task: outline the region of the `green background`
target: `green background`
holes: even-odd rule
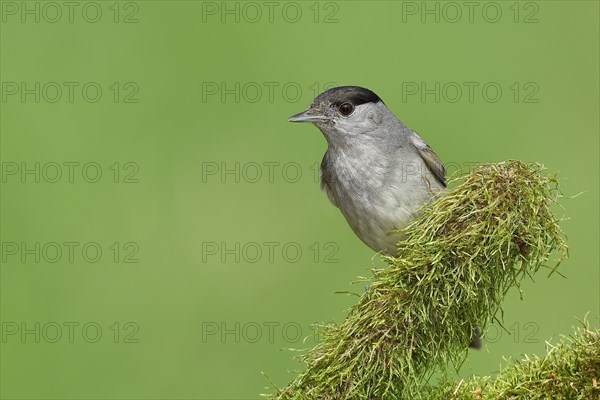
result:
[[[517,159],[544,163],[550,173],[559,173],[564,194],[578,198],[564,199],[557,214],[570,218],[562,224],[570,242],[571,256],[560,268],[566,279],[541,272],[523,285],[523,301],[515,290],[506,297],[504,323],[512,334],[494,328],[486,349],[471,354],[459,374],[493,374],[507,357],[546,352],[544,341],[565,333],[585,315],[597,326],[599,311],[599,162],[598,1],[548,1],[519,3],[516,23],[514,2],[498,2],[502,15],[498,22],[488,22],[481,12],[488,2],[479,2],[471,22],[464,7],[462,17],[453,24],[454,10],[440,6],[440,17],[406,14],[407,7],[425,8],[422,2],[346,1],[319,4],[316,23],[314,2],[278,3],[270,23],[264,2],[259,2],[263,15],[254,23],[254,10],[229,1],[226,6],[241,12],[239,23],[233,15],[203,15],[203,8],[223,4],[194,1],[146,1],[117,3],[118,23],[114,22],[115,3],[100,1],[102,19],[94,24],[82,18],[80,2],[72,23],[65,17],[55,23],[3,12],[1,30],[1,156],[4,170],[1,195],[3,258],[1,268],[1,398],[99,398],[256,399],[268,384],[262,370],[280,387],[296,376],[288,371],[302,367],[285,348],[309,348],[315,343],[311,323],[342,320],[355,298],[333,292],[364,289],[350,283],[376,263],[372,252],[355,237],[337,209],[330,205],[315,179],[314,170],[327,145],[316,127],[287,123],[287,117],[306,108],[318,92],[331,83],[361,85],[376,91],[401,120],[422,135],[452,171],[476,163]],[[52,163],[80,162],[71,183],[65,175],[56,183],[49,182]],[[47,262],[54,243],[79,242],[72,264],[65,254],[55,263]],[[55,103],[50,83],[79,82],[71,103],[66,92]],[[41,85],[39,104],[33,96],[9,95],[11,84]],[[440,98],[407,94],[405,89],[424,82],[430,89],[440,82]],[[104,92],[96,103],[85,101],[79,89],[88,82],[96,82]],[[239,98],[208,94],[205,89],[224,82],[231,89],[240,84]],[[81,165],[98,162],[102,178],[94,184],[82,179]],[[87,262],[80,248],[91,241],[103,250],[99,262]],[[475,81],[479,86],[470,102],[466,90],[456,102],[451,89]],[[37,243],[48,248],[39,261],[18,252]],[[33,168],[39,162],[41,177],[10,175],[7,168]],[[489,82],[503,90],[495,103],[480,91]],[[205,175],[213,167],[238,169],[239,175]],[[96,344],[94,328],[82,333],[83,325],[100,326],[103,331]],[[39,322],[39,344],[33,332],[21,337],[22,327],[33,331]],[[240,243],[239,262],[223,248],[233,249]],[[138,263],[122,262],[133,248]],[[71,341],[65,323],[78,323]],[[55,324],[62,326],[62,337],[54,344]],[[302,9],[301,20],[291,23],[295,7]],[[272,259],[264,242],[277,242]],[[205,251],[213,242],[219,248],[216,256]],[[264,163],[274,163],[272,180]],[[265,82],[276,88],[270,98]],[[115,81],[120,89],[116,103],[114,97]],[[115,262],[114,242],[121,248]],[[115,181],[113,163],[121,172]],[[294,262],[296,248],[303,254]],[[264,252],[258,257],[255,244]]]

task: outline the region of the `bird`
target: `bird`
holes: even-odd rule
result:
[[[415,217],[418,209],[437,195],[446,187],[445,168],[437,155],[420,136],[395,117],[378,95],[368,89],[356,86],[340,86],[325,91],[314,100],[309,109],[289,118],[289,122],[310,122],[317,126],[325,136],[328,146],[320,167],[320,183],[332,204],[340,210],[356,235],[368,246],[375,251],[394,256],[396,243],[402,238],[400,233],[390,234],[406,227]]]
[[[443,193],[447,185],[445,168],[439,157],[419,134],[402,123],[388,108],[382,99],[370,89],[357,86],[338,86],[325,91],[317,96],[307,110],[289,117],[288,121],[312,123],[322,132],[327,142],[327,149],[320,165],[320,185],[331,203],[339,209],[358,238],[374,251],[393,257],[396,253],[396,244],[405,237],[400,231],[413,221],[421,207]],[[481,348],[481,332],[476,328],[470,347]]]

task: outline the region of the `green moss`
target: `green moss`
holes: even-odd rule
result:
[[[549,263],[549,255],[556,249],[559,254],[550,271],[554,270],[566,255],[567,248],[557,220],[549,209],[558,196],[556,179],[544,176],[541,165],[511,161],[478,166],[465,177],[452,180],[456,187],[423,208],[420,216],[404,231],[407,239],[399,243],[397,257],[384,257],[389,264],[387,268],[373,270],[369,288],[342,323],[321,326],[322,342],[301,357],[307,367],[288,387],[276,390],[275,399],[365,399],[416,398],[423,392],[428,377],[452,364],[457,369],[465,358],[473,330],[479,325],[485,333],[486,327],[501,309],[501,303],[508,290]]]
[[[561,341],[555,345],[548,344],[548,353],[545,357],[527,356],[502,370],[497,377],[476,377],[458,382],[449,382],[439,388],[431,389],[425,397],[432,400],[449,400],[486,399],[493,400],[518,399],[537,400],[560,399],[575,399],[588,400],[600,398],[600,331],[584,326],[576,330],[575,334],[569,337],[563,337]]]

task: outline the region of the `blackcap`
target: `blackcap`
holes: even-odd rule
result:
[[[289,118],[289,122],[310,122],[317,126],[325,136],[328,147],[321,164],[321,186],[334,206],[338,207],[357,236],[373,250],[395,256],[396,243],[403,238],[401,233],[390,234],[405,227],[414,219],[419,208],[424,204],[442,193],[446,186],[444,166],[437,155],[420,136],[397,119],[378,96],[369,89],[355,86],[341,86],[325,91],[314,100],[309,109]],[[476,328],[470,347],[481,348],[481,331]]]
[[[397,119],[375,93],[368,89],[355,86],[343,86],[328,90],[317,97],[308,110],[290,117],[289,122],[311,122],[319,128],[328,142],[328,147],[321,164],[321,186],[332,203],[338,207],[355,233],[364,243],[377,252],[394,255],[397,242],[403,237],[389,232],[404,228],[414,219],[416,210],[441,192],[445,187],[445,169],[439,158],[420,136]]]

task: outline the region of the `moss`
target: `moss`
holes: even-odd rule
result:
[[[480,165],[464,177],[451,180],[455,188],[422,208],[420,215],[404,232],[407,238],[399,244],[396,257],[383,257],[389,265],[382,269],[373,269],[368,288],[341,324],[328,324],[320,327],[322,341],[301,358],[307,367],[287,388],[276,389],[275,399],[364,399],[417,398],[422,394],[429,377],[451,365],[458,368],[465,359],[473,330],[479,325],[485,333],[487,326],[501,309],[502,300],[510,288],[519,286],[521,280],[546,267],[553,272],[567,253],[567,246],[557,220],[550,209],[559,194],[556,179],[543,175],[541,165],[510,161],[501,163]],[[557,258],[551,264],[549,258],[552,251],[557,251]]]
[[[475,377],[457,382],[448,382],[440,387],[431,389],[424,397],[433,400],[454,400],[487,399],[491,400],[520,399],[534,400],[563,399],[579,399],[583,400],[600,399],[600,331],[591,329],[585,325],[576,330],[572,336],[565,336],[557,345],[547,344],[548,352],[544,357],[526,356],[522,359],[505,368],[495,377]]]

